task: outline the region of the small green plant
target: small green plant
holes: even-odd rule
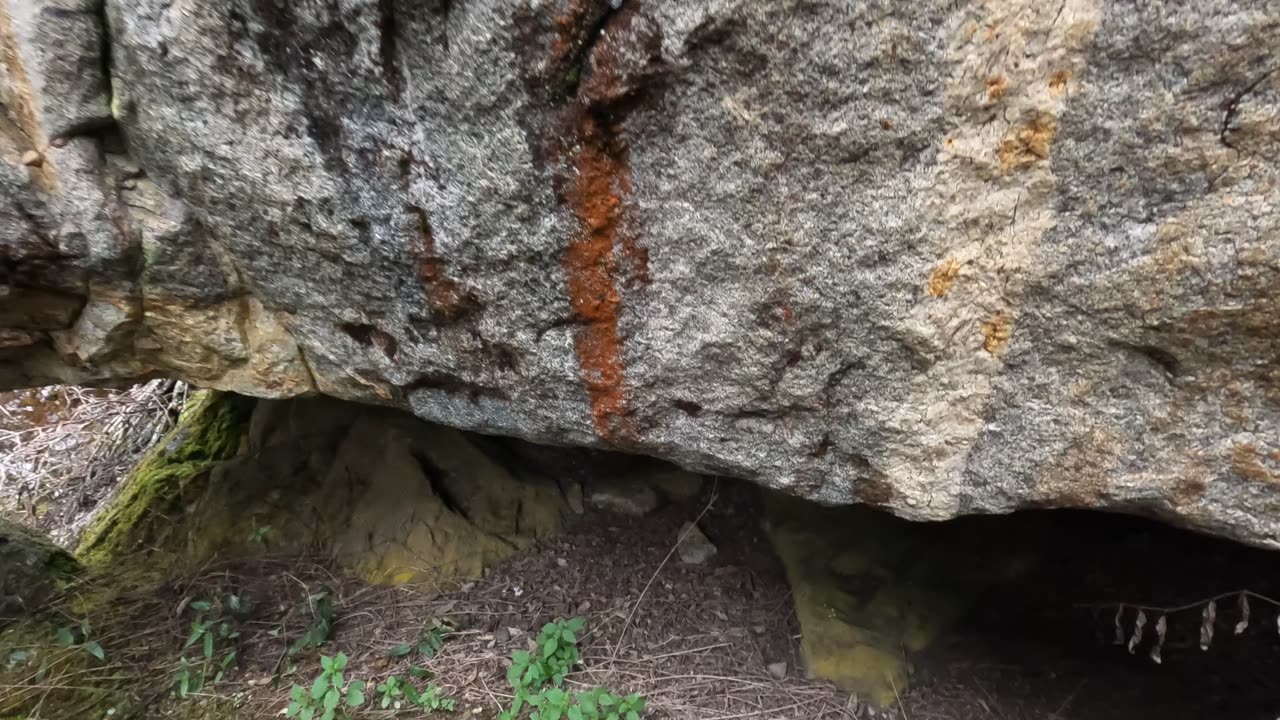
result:
[[[266,545],[266,537],[273,528],[269,525],[257,526],[255,520],[253,528],[248,536],[247,541],[252,544],[262,545]]]
[[[421,692],[410,682],[398,676],[391,676],[375,687],[380,695],[379,708],[397,710],[408,704],[429,712],[440,710],[451,711],[455,709],[455,700],[442,696],[439,687],[431,683]]]
[[[395,646],[386,653],[391,657],[403,657],[415,652],[423,658],[431,658],[443,648],[447,636],[456,629],[447,621],[436,619],[424,626],[414,642]]]
[[[214,606],[204,599],[190,602],[189,608],[196,613],[173,679],[174,692],[180,699],[203,689],[207,682],[217,683],[221,681],[238,654],[234,644],[240,635],[227,620],[208,617]],[[225,605],[229,608],[243,609],[244,603],[238,595],[230,595]],[[193,658],[188,658],[188,651],[198,646],[200,652]]]
[[[346,681],[344,675],[348,660],[347,656],[340,652],[335,657],[321,656],[321,673],[315,678],[309,691],[298,685],[292,687],[290,695],[291,700],[284,713],[287,718],[331,720],[348,717],[345,710],[357,708],[364,704],[363,681],[358,680]]]
[[[305,632],[290,649],[288,654],[291,656],[307,648],[319,648],[332,637],[334,625],[334,617],[331,596],[331,591],[327,588],[323,588],[317,593],[309,595],[306,601],[306,608],[311,617],[312,621]]]
[[[645,709],[645,699],[639,695],[634,693],[624,697],[615,695],[601,687],[578,694],[576,698],[580,714],[574,713],[572,707],[566,716],[570,720],[639,720]]]
[[[406,694],[411,702],[423,710],[430,712],[440,710],[452,712],[455,708],[455,701],[451,698],[441,696],[441,689],[434,684],[430,684],[419,693],[411,684],[406,687]]]
[[[406,684],[399,676],[391,676],[375,687],[380,697],[378,705],[382,709],[391,709],[398,710],[402,707],[405,694],[404,689]]]
[[[91,624],[86,617],[77,625],[73,625],[60,628],[56,631],[55,640],[59,645],[66,647],[78,647],[86,653],[100,661],[105,661],[105,653],[102,647],[98,642],[91,639]]]
[[[512,720],[523,717],[527,710],[530,720],[640,720],[645,710],[645,699],[637,694],[621,697],[601,687],[575,694],[560,688],[565,678],[579,661],[578,635],[585,626],[585,620],[577,619],[546,624],[538,635],[536,652],[519,651],[513,654],[507,678],[515,693],[510,708],[500,713],[497,720]]]
[[[508,679],[514,689],[535,688],[549,683],[556,687],[561,686],[565,677],[577,663],[580,657],[577,645],[577,634],[585,627],[585,621],[579,617],[571,620],[549,623],[543,627],[537,639],[537,649],[534,653],[519,651],[513,654],[511,667],[508,671]]]

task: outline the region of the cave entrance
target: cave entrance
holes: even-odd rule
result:
[[[1137,517],[1079,511],[1031,511],[927,524],[907,522],[866,507],[825,508],[730,479],[700,476],[652,459],[457,432],[390,410],[321,399],[258,401],[230,395],[200,395],[188,404],[176,429],[152,448],[89,525],[77,554],[89,568],[68,602],[54,607],[48,635],[71,627],[72,649],[43,648],[35,631],[0,635],[5,684],[19,690],[0,714],[19,711],[35,700],[69,712],[105,698],[140,717],[180,717],[195,697],[208,717],[272,717],[284,709],[289,686],[309,683],[322,655],[347,654],[349,676],[377,685],[393,675],[436,688],[469,715],[494,718],[512,699],[506,674],[514,653],[535,649],[544,623],[581,616],[581,661],[565,681],[574,693],[599,686],[646,696],[651,718],[695,719],[903,717],[910,720],[1208,718],[1274,719],[1280,712],[1279,554],[1199,535]],[[110,672],[99,680],[110,692],[59,699],[49,692],[50,658],[70,657],[99,638]],[[222,666],[204,676],[198,693],[178,692],[177,674],[209,663],[188,640],[194,626],[217,621],[230,629],[211,643]],[[97,686],[96,664],[65,666],[84,686]]]

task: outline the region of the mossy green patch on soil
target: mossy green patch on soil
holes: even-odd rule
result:
[[[0,718],[14,717],[26,720],[47,720],[57,718],[106,718],[108,710],[117,709],[113,716],[121,716],[119,710],[128,706],[127,688],[134,680],[127,674],[91,656],[80,647],[64,647],[55,640],[59,625],[52,616],[26,618],[0,631],[0,684],[6,688],[0,695]]]
[[[143,547],[160,545],[176,529],[172,522],[198,489],[198,481],[220,462],[236,455],[246,431],[254,400],[228,393],[205,391],[194,398],[183,411],[177,425],[161,443],[146,455],[125,481],[118,495],[85,532],[75,555],[87,565],[102,566]]]

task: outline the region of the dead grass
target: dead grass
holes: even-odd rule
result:
[[[29,526],[45,530],[56,542],[69,547],[86,524],[92,512],[145,451],[170,429],[187,396],[187,386],[179,381],[155,380],[124,389],[94,389],[71,386],[55,386],[0,394],[0,508]]]

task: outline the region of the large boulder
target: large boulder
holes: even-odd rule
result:
[[[17,618],[44,610],[43,604],[79,569],[78,563],[66,552],[55,545],[44,535],[0,515],[0,629]]]
[[[1155,515],[1259,545],[1280,547],[1280,166],[1280,6],[1273,0],[1144,1],[556,0],[210,0],[6,0],[0,1],[0,386],[113,381],[167,374],[207,386],[274,398],[310,393],[395,405],[458,428],[646,453],[833,504],[872,503],[917,520],[1036,506],[1108,508]]]

